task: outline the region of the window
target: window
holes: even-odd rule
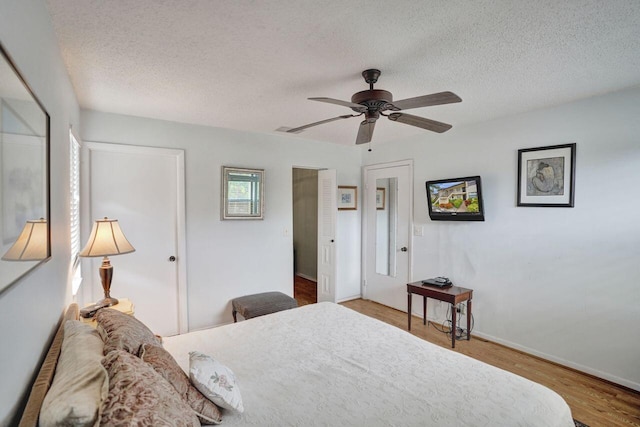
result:
[[[70,130],[70,210],[70,229],[72,281],[72,294],[76,295],[82,281],[80,261],[78,254],[81,248],[80,233],[80,144]]]

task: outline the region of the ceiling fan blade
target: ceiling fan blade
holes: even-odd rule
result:
[[[418,127],[435,132],[439,133],[443,133],[452,128],[452,125],[428,119],[416,116],[403,113],[393,113],[388,116],[390,120]]]
[[[308,124],[298,127],[286,130],[285,132],[290,133],[299,133],[308,128],[319,125],[331,122],[336,120],[343,119],[347,119],[352,117],[356,117],[359,115],[344,115],[336,117]]]
[[[448,92],[443,92],[406,99],[392,102],[392,105],[401,110],[430,106],[438,105],[461,102],[461,98],[455,94],[447,91]]]
[[[369,121],[365,120],[360,124],[356,140],[356,145],[367,143],[371,141],[375,127],[375,121]]]
[[[367,107],[362,105],[346,101],[331,98],[323,97],[316,97],[307,99],[322,102],[339,105],[347,107],[354,109],[359,112],[365,112],[367,109]]]

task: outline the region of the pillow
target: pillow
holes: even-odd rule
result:
[[[193,385],[204,395],[218,406],[224,408],[242,413],[244,409],[242,400],[235,375],[231,370],[211,357],[193,350],[190,354],[190,378]]]
[[[191,384],[187,376],[177,363],[171,354],[163,348],[149,344],[142,344],[140,358],[151,366],[158,373],[174,387],[177,392],[184,400],[196,413],[202,424],[220,424],[222,420],[220,411],[216,405],[209,400]]]
[[[108,387],[107,373],[101,363],[103,356],[103,342],[97,331],[89,325],[76,320],[67,320],[64,325],[64,335],[61,350],[52,384],[43,401],[39,419],[40,426],[46,427],[63,425],[84,426],[98,426],[100,421],[100,410],[102,402],[107,397]]]
[[[114,350],[104,357],[102,363],[108,372],[109,378],[109,389],[107,398],[103,404],[102,411],[101,425],[112,426],[187,426],[199,427],[200,423],[194,411],[188,406],[167,381],[150,366],[135,356],[123,350]]]
[[[142,344],[147,343],[160,346],[161,344],[157,337],[141,322],[133,316],[111,309],[106,308],[98,311],[96,315],[97,327],[98,331],[104,339],[104,356],[115,349],[122,349],[132,354],[137,355]]]

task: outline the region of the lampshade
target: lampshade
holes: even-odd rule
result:
[[[105,218],[95,221],[89,238],[87,243],[83,250],[79,253],[79,256],[86,257],[93,257],[119,255],[129,253],[135,251],[135,249],[126,238],[121,230],[117,220]]]
[[[11,247],[4,255],[1,259],[9,261],[33,261],[46,259],[48,255],[48,233],[47,220],[43,219],[37,220],[28,220],[22,230],[18,238]]]

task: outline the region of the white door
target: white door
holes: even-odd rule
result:
[[[188,331],[186,289],[184,174],[184,150],[178,150],[99,143],[86,143],[84,167],[88,169],[84,175],[90,179],[86,187],[90,193],[84,199],[89,201],[88,212],[83,224],[86,237],[94,219],[107,217],[119,220],[122,231],[136,250],[131,254],[110,257],[114,270],[111,295],[117,298],[128,298],[133,302],[136,316],[155,333],[167,336]],[[93,301],[102,298],[103,292],[98,276],[99,258],[91,258],[90,264],[83,268],[84,278],[90,284]]]
[[[403,311],[407,310],[406,293],[406,284],[410,282],[411,260],[411,235],[413,182],[412,161],[404,161],[385,164],[364,167],[364,207],[363,230],[363,293],[365,298]]]
[[[318,173],[318,249],[317,272],[317,301],[321,302],[325,301],[336,302],[336,297],[335,280],[336,276],[335,247],[336,222],[337,214],[337,179],[335,170],[320,170]]]

